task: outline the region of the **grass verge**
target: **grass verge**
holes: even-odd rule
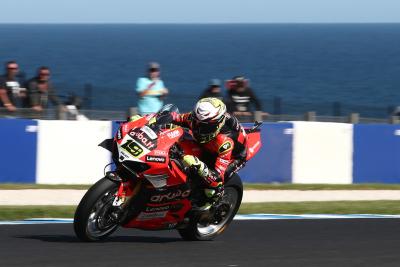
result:
[[[266,184],[268,183],[262,184],[245,183],[243,187],[247,190],[400,190],[400,184],[350,184],[346,185],[328,184]],[[43,184],[0,184],[0,190],[30,189],[79,189],[86,190],[92,185],[71,185],[61,184],[57,185]]]
[[[242,203],[239,213],[244,214],[261,213],[284,214],[400,214],[400,201],[328,201],[324,202],[286,202],[264,203]]]
[[[0,206],[0,220],[17,220],[31,218],[72,218],[75,212],[76,206]]]
[[[22,184],[24,183],[19,184],[5,183],[0,183],[0,190],[9,190],[30,189],[79,189],[86,190],[92,185],[80,185],[76,184],[72,185],[64,184],[59,184],[55,185],[51,184]]]
[[[268,183],[263,184],[259,184],[245,183],[244,186],[246,190],[400,190],[400,184],[266,184]]]
[[[291,202],[267,203],[243,203],[239,211],[240,214],[264,213],[281,214],[400,214],[400,201],[331,201],[327,202],[299,202],[295,203]],[[73,218],[76,206],[0,206],[0,220],[16,220],[30,218]]]

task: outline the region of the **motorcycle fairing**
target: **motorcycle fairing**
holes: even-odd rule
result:
[[[171,146],[178,142],[184,132],[183,128],[177,127],[170,129],[160,129],[157,135],[150,127],[146,126],[147,120],[140,119],[132,123],[127,123],[121,126],[121,134],[119,141],[116,135],[118,151],[120,155],[119,162],[130,161],[138,161],[146,164],[150,167],[145,171],[139,174],[138,179],[148,180],[148,184],[141,189],[145,192],[139,193],[140,203],[147,203],[142,206],[140,211],[135,212],[136,215],[123,226],[144,229],[168,229],[174,227],[183,220],[185,215],[191,208],[191,202],[188,198],[191,192],[187,180],[187,175],[182,171],[180,166],[170,158],[169,153]]]
[[[253,132],[247,134],[247,143],[246,141],[247,152],[246,161],[250,160],[255,154],[257,154],[262,145],[261,140],[260,132]]]

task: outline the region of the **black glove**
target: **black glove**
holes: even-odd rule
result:
[[[167,111],[163,111],[162,113],[157,114],[156,118],[157,124],[162,125],[170,124],[171,123],[173,119],[171,113]]]

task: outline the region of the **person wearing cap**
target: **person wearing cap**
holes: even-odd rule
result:
[[[248,85],[248,81],[245,77],[241,76],[236,76],[231,80],[232,86],[228,92],[228,96],[226,100],[229,112],[230,112],[238,116],[247,116],[251,115],[252,111],[261,111],[262,109],[261,104],[259,100],[256,96],[253,91]]]
[[[211,97],[216,98],[220,100],[223,100],[223,96],[221,93],[221,81],[218,79],[211,79],[208,84],[208,86],[203,92],[199,98],[199,99]]]
[[[137,84],[136,91],[138,95],[138,108],[139,114],[144,115],[158,112],[162,108],[163,104],[163,99],[168,93],[168,89],[165,87],[163,82],[160,77],[160,66],[157,62],[152,62],[148,64],[147,75],[146,77],[142,77],[137,80]]]

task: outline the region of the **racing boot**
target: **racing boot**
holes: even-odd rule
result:
[[[185,155],[183,158],[184,165],[196,174],[201,177],[207,186],[204,190],[204,194],[206,197],[206,202],[201,204],[197,206],[198,203],[194,203],[193,209],[204,211],[210,209],[212,205],[218,201],[222,197],[224,190],[223,184],[221,180],[218,176],[208,169],[207,165],[196,157],[191,155]]]

